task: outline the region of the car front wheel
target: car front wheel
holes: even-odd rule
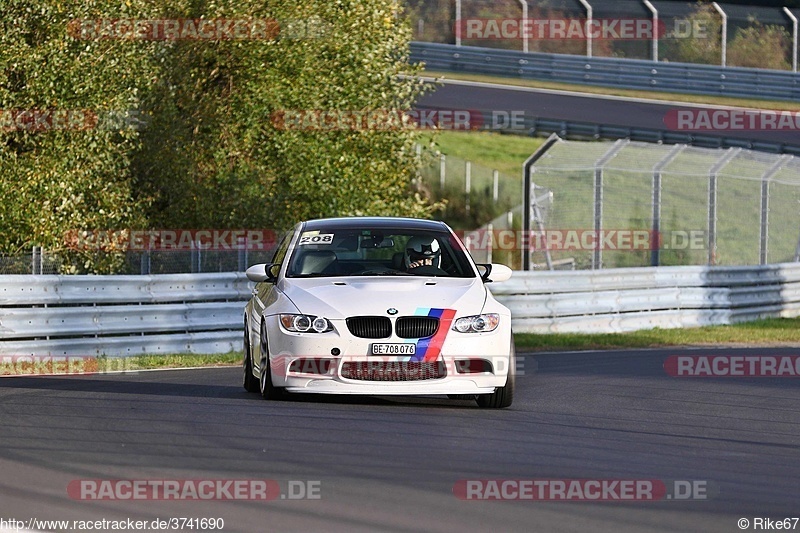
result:
[[[271,365],[270,367],[269,356],[268,343],[266,335],[266,326],[262,321],[261,330],[261,351],[262,357],[260,367],[260,371],[259,388],[262,398],[269,400],[281,400],[284,396],[284,389],[274,386],[272,380]]]
[[[245,324],[245,328],[243,348],[244,355],[243,358],[243,386],[246,391],[252,393],[259,392],[259,383],[253,373],[252,358],[249,339],[248,328],[247,322]]]
[[[495,392],[488,394],[479,394],[476,399],[478,406],[484,408],[504,408],[508,407],[513,403],[515,386],[516,363],[514,342],[512,338],[510,350],[509,369],[506,384],[502,387],[495,388]]]

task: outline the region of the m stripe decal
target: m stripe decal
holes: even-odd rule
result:
[[[414,315],[435,317],[439,319],[439,327],[433,337],[421,339],[417,342],[416,354],[410,359],[416,361],[434,362],[438,360],[444,342],[450,330],[451,325],[456,313],[455,309],[427,308],[418,308]]]

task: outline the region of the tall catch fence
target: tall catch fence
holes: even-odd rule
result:
[[[588,143],[558,139],[544,146],[530,170],[529,186],[553,191],[545,210],[537,209],[537,193],[531,194],[531,230],[529,237],[531,264],[571,260],[577,269],[672,265],[753,265],[797,261],[800,236],[800,158],[739,149],[708,149],[682,145],[666,145],[626,141]]]

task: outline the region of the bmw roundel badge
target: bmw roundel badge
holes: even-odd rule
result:
[[[398,312],[399,311],[395,308],[389,308],[387,311],[388,314],[391,315],[396,315]]]

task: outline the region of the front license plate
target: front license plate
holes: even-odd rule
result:
[[[411,343],[376,343],[372,345],[372,353],[375,355],[414,355],[415,351],[416,345]]]

